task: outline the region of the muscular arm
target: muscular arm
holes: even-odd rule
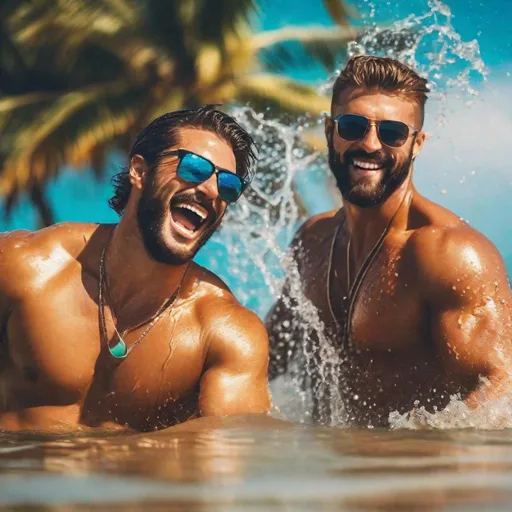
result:
[[[16,256],[13,250],[15,245],[15,241],[19,236],[18,232],[14,232],[10,233],[4,233],[0,234],[0,324],[2,326],[8,314],[11,292],[11,288],[12,288],[16,277],[13,273],[13,260]]]
[[[431,335],[448,375],[472,379],[478,383],[478,377],[485,377],[465,399],[468,406],[476,406],[484,400],[498,397],[512,392],[512,320],[511,316],[512,298],[505,265],[497,250],[485,237],[468,228],[459,228],[432,235],[423,246],[423,264],[425,301],[430,315]]]
[[[200,416],[219,416],[267,412],[271,406],[267,386],[268,338],[263,324],[255,314],[238,305],[228,305],[223,311],[223,317],[212,320],[212,328],[209,335],[209,347],[207,357],[207,368],[200,382],[199,410]]]
[[[31,232],[19,230],[0,234],[0,330],[4,329],[5,324],[10,313],[12,302],[18,299],[23,295],[23,291],[27,280],[27,272],[23,264],[26,257],[25,246],[29,243]]]

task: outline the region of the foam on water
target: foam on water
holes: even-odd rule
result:
[[[326,155],[316,152],[305,144],[302,135],[307,130],[320,130],[324,120],[305,117],[290,123],[247,108],[237,108],[234,115],[254,134],[260,153],[259,170],[251,189],[227,215],[222,228],[212,243],[218,243],[217,259],[207,264],[228,281],[237,297],[263,317],[279,295],[285,274],[291,276],[290,286],[294,312],[292,320],[283,325],[282,341],[289,344],[287,375],[273,385],[274,401],[288,416],[297,421],[310,421],[313,395],[321,402],[330,402],[321,415],[322,422],[333,425],[345,425],[346,421],[343,404],[343,376],[336,371],[343,357],[326,334],[315,308],[304,296],[295,261],[285,250],[300,224],[307,216],[305,206],[313,184],[323,183],[324,187],[323,197],[315,201],[317,206],[325,201],[327,211],[337,204],[330,194],[334,187],[327,169]],[[438,0],[426,0],[424,13],[407,17],[383,29],[374,22],[372,3],[364,0],[371,12],[366,18],[364,35],[349,45],[349,55],[362,53],[392,56],[412,65],[428,78],[435,98],[445,100],[452,95],[463,97],[470,103],[477,94],[476,84],[488,77],[476,40],[464,41],[452,25],[452,15],[448,6]],[[470,410],[454,396],[447,409],[434,414],[427,412],[420,403],[413,414],[393,413],[390,417],[391,428],[453,428],[457,427],[504,428],[512,416],[511,403],[502,400],[482,406],[477,412]],[[336,73],[319,86],[319,93],[329,95]],[[305,192],[304,201],[298,193],[301,189]],[[442,110],[437,122],[443,124]]]
[[[391,429],[408,429],[417,430],[434,428],[435,429],[458,429],[469,428],[490,430],[512,428],[512,397],[503,397],[484,402],[474,409],[467,406],[458,395],[453,395],[448,405],[442,411],[428,412],[423,405],[411,412],[401,414],[396,411],[390,414],[389,421]]]

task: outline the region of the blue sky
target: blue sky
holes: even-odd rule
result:
[[[489,237],[498,247],[506,258],[512,272],[512,208],[510,198],[512,191],[512,172],[508,147],[512,142],[512,103],[510,99],[512,64],[512,0],[447,0],[454,28],[465,42],[477,39],[489,73],[487,81],[475,80],[474,85],[480,92],[479,98],[471,108],[461,99],[450,93],[444,105],[434,99],[428,107],[426,127],[431,136],[417,164],[415,179],[420,191],[432,199],[452,209]],[[110,189],[106,181],[96,182],[88,171],[78,174],[67,171],[49,187],[49,193],[58,220],[93,221],[114,222],[117,218],[107,205]],[[262,0],[258,24],[262,30],[274,29],[290,24],[310,25],[331,24],[320,0]],[[351,4],[358,15],[357,24],[375,22],[384,26],[412,14],[421,15],[429,11],[428,0],[376,0],[372,1],[356,0]],[[0,229],[35,228],[34,214],[27,201],[22,201],[10,222],[0,223]],[[299,75],[321,85],[327,77],[317,68],[311,68],[308,72]],[[123,164],[123,155],[112,155],[108,174],[113,174],[116,164]],[[444,70],[446,74],[454,74],[459,69],[455,66]],[[439,112],[444,112],[445,125],[438,124]],[[325,210],[331,206],[326,203]]]
[[[499,66],[512,61],[512,31],[509,24],[512,19],[512,2],[508,0],[447,0],[443,3],[448,6],[453,16],[453,24],[464,40],[478,39],[485,62],[490,66]],[[260,12],[261,29],[274,29],[289,24],[320,24],[327,25],[331,24],[329,17],[324,8],[321,0],[263,0]],[[373,19],[380,24],[400,20],[411,14],[421,15],[429,10],[428,0],[378,0],[370,1],[358,0],[349,2],[356,14],[355,21],[368,21]],[[373,5],[374,17],[370,18]]]

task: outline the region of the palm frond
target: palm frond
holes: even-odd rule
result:
[[[300,69],[306,67],[311,67],[312,63],[319,63],[329,71],[333,71],[340,59],[345,56],[348,43],[356,39],[360,34],[356,29],[349,27],[287,27],[285,28],[261,33],[254,36],[253,44],[266,68],[270,70],[280,72],[292,69]]]
[[[24,113],[25,123],[20,123],[20,112],[16,117],[16,126],[11,126],[9,140],[12,150],[6,151],[6,145],[2,144],[2,151],[4,158],[0,180],[0,191],[12,197],[17,195],[18,191],[46,182],[58,172],[63,164],[82,165],[90,161],[92,156],[99,163],[105,150],[117,142],[138,123],[143,124],[147,110],[147,90],[141,87],[137,89],[126,87],[122,89],[118,86],[84,94],[79,92],[71,93],[45,105],[37,105],[38,109],[26,108]],[[32,114],[37,116],[38,122],[30,122]]]
[[[299,83],[291,79],[270,74],[257,74],[237,79],[235,83],[237,88],[236,93],[236,99],[241,102],[245,102],[258,109],[275,108],[282,112],[297,113],[308,113],[316,115],[329,109],[329,101],[326,97],[320,96],[315,89],[307,85]]]
[[[347,26],[348,10],[341,0],[324,0],[324,5],[337,26],[332,28],[292,27],[255,35],[250,24],[257,12],[258,0],[3,0],[0,4],[0,95],[0,193],[5,194],[7,211],[11,210],[21,192],[27,191],[47,223],[52,219],[44,197],[44,186],[65,165],[81,166],[88,163],[100,174],[105,153],[111,148],[126,147],[136,133],[151,119],[164,112],[207,102],[247,102],[257,109],[274,108],[281,114],[316,114],[329,109],[329,101],[309,86],[262,70],[282,71],[320,63],[331,71],[344,53],[348,42],[359,37],[359,33]]]
[[[0,121],[2,115],[12,113],[17,109],[28,105],[35,104],[51,100],[61,95],[61,92],[31,92],[23,95],[5,96],[0,97]]]
[[[324,7],[327,11],[332,19],[339,25],[348,25],[348,20],[351,16],[351,12],[346,5],[342,0],[323,0]]]
[[[210,43],[221,43],[227,33],[238,33],[250,24],[250,16],[257,10],[257,4],[256,0],[196,0],[196,11],[195,26],[197,37],[200,37],[202,41]]]
[[[44,70],[56,73],[64,84],[64,88],[76,88],[94,76],[100,82],[118,77],[124,68],[135,68],[139,77],[146,64],[162,58],[162,54],[147,35],[143,14],[142,3],[134,0],[111,0],[107,2],[75,0],[60,0],[59,5],[56,9],[46,9],[39,15],[29,10],[21,10],[9,20],[9,28],[13,38],[30,56],[35,71],[39,69],[38,63],[46,63],[52,60],[52,66]],[[49,79],[41,71],[37,81],[43,83]]]

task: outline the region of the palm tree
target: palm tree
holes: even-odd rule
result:
[[[317,114],[328,108],[327,99],[319,96],[313,88],[286,77],[283,72],[298,65],[297,52],[308,62],[317,62],[332,71],[341,52],[355,36],[355,31],[347,24],[348,14],[341,0],[324,0],[324,5],[337,24],[334,28],[288,27],[273,31],[254,33],[250,22],[257,10],[256,0],[3,0],[0,9],[0,191],[6,199],[6,213],[9,214],[22,192],[27,192],[39,213],[42,225],[53,224],[53,215],[44,194],[45,184],[57,174],[63,165],[80,166],[88,163],[98,175],[102,173],[104,156],[108,150],[118,147],[126,149],[133,137],[149,120],[166,111],[208,103],[250,103],[257,108],[263,106],[278,107],[281,111]]]

